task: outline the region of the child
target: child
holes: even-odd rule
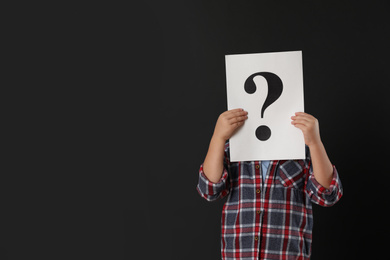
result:
[[[306,146],[306,159],[302,160],[270,161],[255,161],[229,162],[229,139],[248,117],[248,113],[242,109],[234,109],[222,113],[218,118],[205,160],[200,167],[197,190],[207,201],[213,201],[228,196],[222,212],[222,228],[221,247],[222,259],[310,259],[312,236],[313,219],[311,202],[324,206],[332,206],[342,197],[342,187],[337,171],[329,160],[320,138],[318,120],[307,113],[297,112],[292,118],[292,125],[302,130]]]

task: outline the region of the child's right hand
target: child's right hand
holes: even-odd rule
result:
[[[234,134],[237,129],[243,125],[245,121],[248,117],[248,112],[243,110],[244,109],[234,109],[226,111],[220,115],[217,121],[214,132],[214,136],[223,140],[224,142],[229,139]]]

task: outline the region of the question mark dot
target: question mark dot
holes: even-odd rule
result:
[[[269,139],[271,135],[271,131],[270,128],[264,125],[260,125],[256,130],[255,134],[258,139],[262,141],[265,141]]]

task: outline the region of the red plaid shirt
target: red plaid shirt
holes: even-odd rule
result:
[[[222,213],[222,228],[221,247],[222,259],[303,259],[310,259],[313,223],[312,202],[324,206],[332,206],[342,197],[342,186],[337,172],[334,166],[333,179],[328,190],[315,181],[312,169],[309,149],[306,147],[306,160],[271,161],[264,182],[261,173],[261,166],[259,161],[230,162],[229,149],[229,143],[225,144],[224,170],[221,179],[217,184],[209,181],[203,171],[203,163],[200,168],[197,189],[200,195],[209,201],[214,201],[227,196],[227,200],[224,205]]]

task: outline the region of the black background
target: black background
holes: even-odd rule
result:
[[[0,259],[220,259],[220,217],[224,201],[209,203],[202,199],[196,191],[199,165],[203,162],[217,118],[226,108],[225,54],[303,50],[305,110],[319,119],[322,139],[332,162],[338,169],[344,188],[344,196],[335,206],[328,208],[314,207],[314,221],[312,259],[375,259],[386,255],[389,234],[387,191],[389,181],[387,164],[389,140],[387,132],[389,113],[388,105],[389,69],[389,19],[385,1],[187,1],[147,1],[135,4],[43,5],[36,4],[13,6],[6,9],[11,14],[6,23],[5,49],[10,56],[4,74],[7,80],[4,87],[5,107],[4,126],[8,142],[4,146],[4,172],[1,185],[2,217]]]

